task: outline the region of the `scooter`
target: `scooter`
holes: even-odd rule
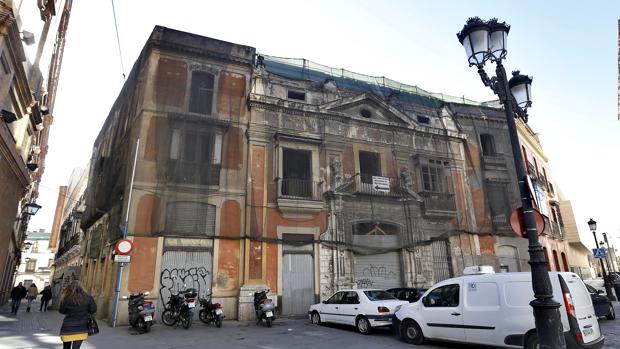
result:
[[[145,301],[145,297],[149,295],[149,292],[142,292],[144,293],[131,294],[128,296],[123,296],[123,300],[128,300],[128,307],[129,321],[130,325],[141,333],[145,333],[150,331],[154,316],[155,309],[152,302]]]
[[[254,306],[257,322],[257,324],[261,324],[261,323],[266,321],[267,327],[271,327],[274,320],[275,322],[275,307],[272,300],[267,297],[267,295],[270,291],[268,288],[262,291],[258,291],[254,293]]]
[[[226,316],[224,316],[222,307],[220,303],[212,303],[212,291],[206,295],[206,298],[199,298],[199,301],[202,308],[199,312],[199,319],[204,323],[208,325],[212,322],[220,329],[222,325],[222,319]]]
[[[180,322],[184,329],[189,329],[191,326],[193,317],[193,313],[192,309],[196,307],[195,301],[197,294],[196,289],[190,288],[176,295],[171,295],[169,300],[165,306],[166,310],[162,314],[162,321],[165,325],[172,326]]]

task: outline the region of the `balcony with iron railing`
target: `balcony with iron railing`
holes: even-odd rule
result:
[[[368,174],[360,173],[362,174],[357,174],[352,178],[354,182],[354,193],[359,194],[378,196],[395,197],[401,196],[400,179],[392,177],[374,176],[372,174]],[[377,177],[381,180],[373,179],[373,177]],[[388,185],[381,185],[387,181]]]
[[[450,193],[437,192],[427,191],[423,191],[418,193],[423,198],[424,207],[426,215],[431,216],[436,216],[453,217],[456,213],[456,205],[455,198],[454,194]]]
[[[309,213],[318,212],[324,208],[323,199],[323,182],[308,180],[288,178],[276,178],[277,197],[277,201],[279,209],[284,212]]]
[[[75,246],[80,246],[81,242],[81,238],[80,234],[74,234],[71,238],[60,246],[59,247],[55,256],[56,259],[60,258]]]

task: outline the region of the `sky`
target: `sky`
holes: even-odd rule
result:
[[[43,207],[31,221],[29,228],[51,230],[59,186],[68,184],[73,167],[85,167],[90,158],[94,141],[124,82],[123,73],[128,74],[155,24],[257,48],[257,52],[275,56],[304,58],[326,65],[369,75],[383,76],[433,92],[441,92],[480,101],[496,99],[492,92],[482,84],[475,68],[469,68],[464,51],[455,34],[461,30],[468,17],[497,18],[511,25],[508,43],[507,71],[517,70],[534,77],[532,105],[529,125],[538,133],[549,162],[548,174],[572,203],[578,227],[585,243],[593,246],[593,240],[586,223],[590,217],[598,221],[598,232],[607,232],[612,244],[620,247],[620,216],[617,202],[620,192],[617,182],[620,164],[620,125],[617,100],[618,20],[620,16],[620,1],[500,1],[496,0],[372,1],[181,1],[146,0],[114,1],[122,59],[119,54],[111,0],[74,0],[49,143],[49,152],[38,201]],[[494,67],[487,63],[487,73],[494,74]]]

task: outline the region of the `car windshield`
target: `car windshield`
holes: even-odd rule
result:
[[[364,293],[369,300],[372,301],[394,300],[398,300],[394,296],[385,291],[379,290],[374,290],[370,291],[364,291]]]
[[[593,287],[587,284],[585,284],[585,285],[587,289],[590,293],[597,293],[597,290]]]

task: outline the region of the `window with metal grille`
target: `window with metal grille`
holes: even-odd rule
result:
[[[481,134],[480,137],[481,144],[483,155],[490,156],[495,156],[496,152],[494,138],[492,135],[486,134]]]
[[[312,168],[312,152],[308,150],[303,150],[284,148],[282,152],[282,164],[281,195],[294,197],[311,198],[313,195]]]
[[[210,236],[215,234],[215,223],[216,211],[215,206],[200,202],[180,201],[167,204],[166,215],[166,221],[165,228],[168,234]]]
[[[212,111],[214,84],[214,75],[203,71],[193,71],[192,76],[191,89],[190,93],[189,110],[191,112],[211,115]]]

